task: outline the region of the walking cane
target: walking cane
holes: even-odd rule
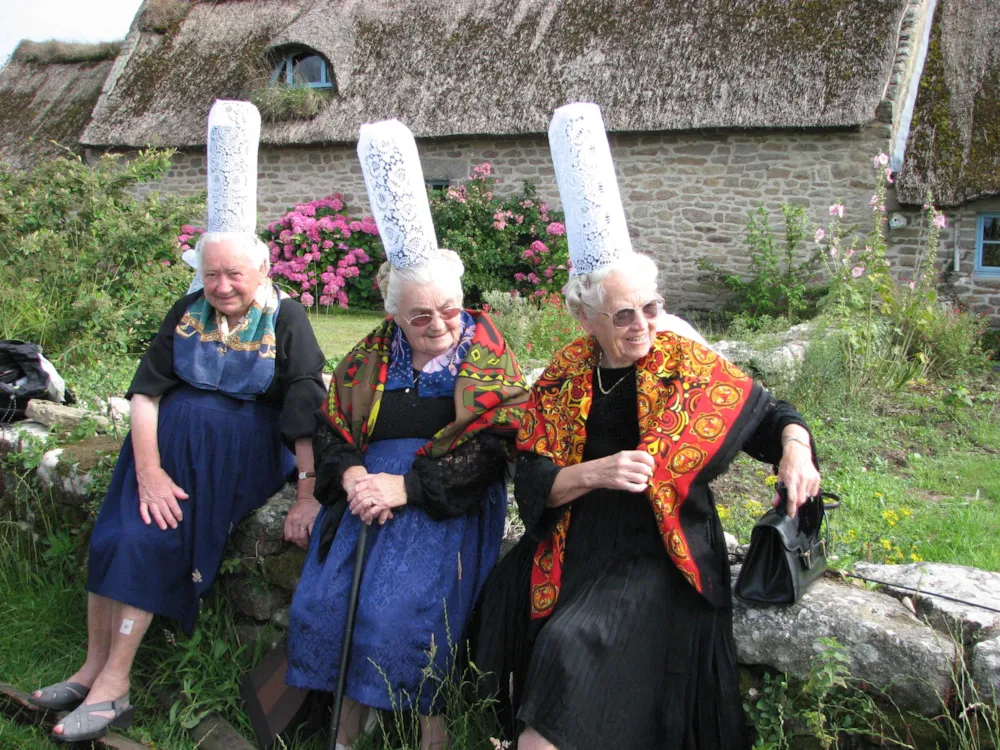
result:
[[[335,750],[341,715],[342,703],[346,686],[346,678],[352,640],[367,538],[368,525],[361,521],[356,547],[356,552],[352,583],[349,594],[347,616],[342,644],[340,664],[328,745],[328,750]]]

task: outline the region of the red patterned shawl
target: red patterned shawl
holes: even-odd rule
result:
[[[638,449],[647,451],[656,460],[648,494],[668,554],[691,586],[708,597],[705,584],[709,553],[700,544],[692,545],[692,530],[714,512],[713,507],[685,507],[691,487],[700,472],[718,452],[755,388],[752,379],[731,363],[704,346],[669,332],[658,333],[648,354],[636,363],[638,421],[641,435]],[[517,448],[547,457],[561,468],[581,462],[586,441],[586,424],[593,398],[593,371],[596,364],[595,342],[589,336],[572,342],[559,352],[533,387],[517,439]],[[566,541],[571,514],[567,509],[550,538],[539,544],[534,559],[531,581],[531,617],[535,619],[550,616],[559,595]]]

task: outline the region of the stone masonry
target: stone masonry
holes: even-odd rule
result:
[[[811,219],[822,227],[828,221],[827,206],[839,200],[848,208],[847,220],[867,223],[873,179],[871,156],[887,149],[890,132],[888,125],[874,123],[860,130],[661,133],[655,134],[612,134],[611,143],[635,248],[652,253],[662,269],[661,287],[672,310],[715,307],[718,298],[698,281],[697,259],[704,258],[735,272],[746,269],[745,228],[748,212],[761,204],[773,211],[775,230],[782,227],[777,211],[783,201],[807,205]],[[344,194],[350,210],[361,214],[369,208],[354,144],[306,147],[261,147],[259,162],[259,209],[263,221],[275,220],[294,204],[337,192]],[[426,179],[458,181],[467,177],[473,167],[487,160],[493,165],[500,193],[517,191],[525,178],[535,183],[541,198],[558,207],[559,203],[546,137],[540,135],[506,140],[460,139],[422,141],[419,146]],[[171,173],[155,188],[181,192],[200,191],[205,187],[205,155],[201,152],[178,152]],[[1000,290],[978,280],[961,290],[978,310],[993,313],[1000,324]],[[975,216],[971,208],[961,211],[973,217],[962,222],[959,240],[971,268]],[[905,258],[916,232],[909,228],[899,233],[899,254]],[[896,253],[896,233],[890,236],[890,258]]]

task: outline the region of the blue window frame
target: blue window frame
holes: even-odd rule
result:
[[[336,88],[329,70],[329,65],[323,57],[311,50],[305,49],[300,49],[287,52],[282,55],[272,75],[271,85],[303,86],[313,88]]]
[[[1000,213],[986,213],[978,215],[977,222],[974,273],[979,275],[1000,276]]]

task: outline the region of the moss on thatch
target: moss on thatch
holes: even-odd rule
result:
[[[301,120],[313,118],[325,108],[331,98],[331,92],[323,89],[287,85],[273,86],[268,85],[257,89],[250,94],[250,101],[259,109],[262,119],[266,122],[282,122],[292,120]]]
[[[138,19],[138,27],[140,31],[165,34],[174,32],[186,16],[191,6],[186,0],[145,0]]]
[[[892,73],[901,22],[910,0],[638,0],[400,0],[250,0],[223,2],[198,0],[171,35],[141,34],[122,72],[100,104],[84,141],[93,146],[138,146],[154,140],[165,145],[188,147],[204,144],[204,118],[215,97],[247,96],[259,86],[238,58],[285,45],[302,44],[320,52],[333,66],[339,92],[314,118],[269,123],[261,135],[266,144],[298,144],[354,140],[361,122],[396,115],[419,136],[496,135],[545,132],[553,108],[572,100],[591,100],[601,105],[610,130],[652,131],[724,128],[857,127],[872,121]]]
[[[1000,17],[992,0],[939,0],[898,185],[898,197],[903,203],[921,204],[929,191],[940,207],[956,206],[982,197],[1000,194],[1000,53],[996,41],[1000,36]]]
[[[113,63],[111,59],[84,62],[41,64],[14,58],[0,71],[0,160],[16,168],[26,168],[68,150],[80,150],[79,139],[90,118]]]
[[[21,62],[45,65],[52,64],[68,64],[114,60],[122,47],[122,41],[95,43],[91,44],[66,42],[54,40],[39,42],[24,40],[19,43],[13,54],[12,59]]]

